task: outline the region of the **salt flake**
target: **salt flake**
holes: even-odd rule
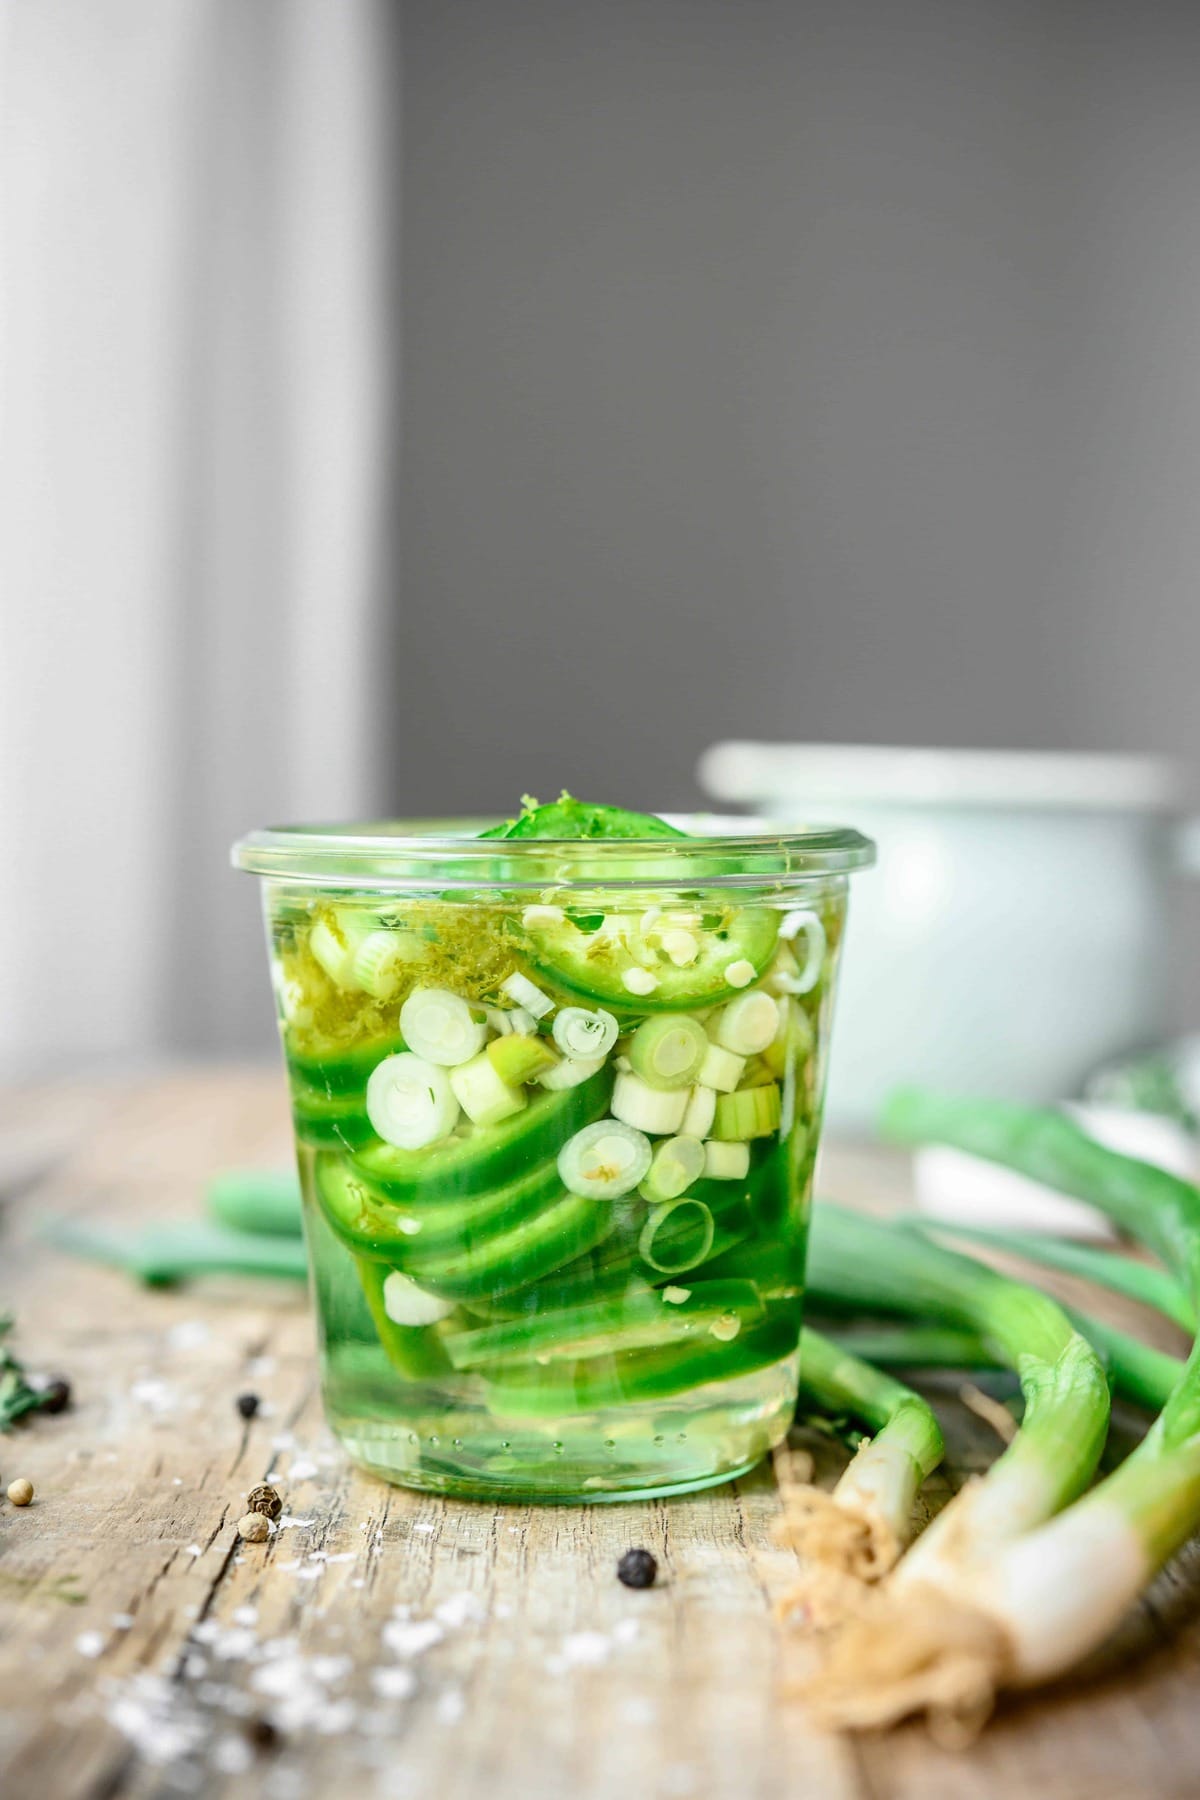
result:
[[[136,1402],[152,1412],[160,1415],[170,1411],[175,1407],[176,1399],[175,1393],[168,1383],[158,1378],[145,1378],[133,1383],[130,1390],[131,1396]]]
[[[371,1684],[374,1690],[382,1698],[396,1700],[408,1698],[416,1691],[417,1683],[416,1677],[411,1668],[401,1666],[377,1668],[371,1672]]]
[[[482,1621],[486,1615],[476,1596],[468,1592],[450,1596],[435,1607],[434,1617],[449,1628],[458,1628],[467,1623]]]
[[[185,1320],[171,1327],[167,1334],[167,1345],[170,1350],[185,1353],[199,1348],[207,1343],[211,1337],[211,1330],[208,1324],[201,1320]]]
[[[601,1633],[592,1630],[570,1634],[564,1638],[561,1648],[562,1657],[568,1665],[596,1666],[608,1660],[612,1647],[609,1639]]]
[[[461,1689],[449,1689],[439,1697],[436,1710],[439,1721],[446,1724],[457,1723],[464,1715],[466,1708],[465,1697]]]
[[[229,1734],[218,1739],[212,1750],[213,1767],[220,1773],[233,1776],[245,1773],[251,1768],[254,1760],[252,1749],[245,1739]]]
[[[442,1625],[433,1620],[411,1622],[400,1619],[395,1619],[384,1625],[380,1638],[385,1646],[395,1654],[402,1657],[412,1657],[422,1654],[442,1640],[445,1634]]]

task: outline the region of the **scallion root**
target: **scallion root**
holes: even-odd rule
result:
[[[797,1583],[782,1597],[777,1611],[784,1619],[799,1615],[805,1624],[824,1631],[853,1616],[862,1606],[864,1593],[894,1566],[903,1547],[894,1525],[874,1498],[858,1491],[853,1475],[856,1462],[872,1447],[869,1439],[859,1450],[837,1487],[831,1493],[799,1480],[779,1481],[783,1510],[774,1530],[776,1541],[797,1551],[803,1565]]]
[[[866,1597],[858,1615],[847,1619],[829,1647],[821,1669],[806,1682],[801,1692],[815,1722],[830,1730],[880,1729],[917,1713],[925,1713],[938,1740],[955,1747],[971,1742],[990,1717],[997,1691],[1008,1680],[1014,1659],[1005,1630],[984,1610],[939,1588],[917,1583],[897,1592],[882,1587]]]

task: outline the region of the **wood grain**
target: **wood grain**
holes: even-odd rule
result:
[[[521,1800],[571,1795],[571,1800],[765,1800],[1049,1794],[1057,1800],[1193,1795],[1200,1790],[1200,1732],[1195,1703],[1200,1567],[1193,1554],[1167,1574],[1089,1679],[1006,1707],[983,1741],[966,1754],[938,1750],[918,1728],[852,1743],[819,1735],[779,1692],[798,1647],[780,1638],[770,1613],[796,1566],[769,1538],[777,1501],[769,1469],[694,1498],[607,1507],[535,1509],[446,1502],[388,1487],[348,1467],[321,1421],[307,1305],[282,1287],[213,1282],[179,1294],[136,1290],[120,1275],[67,1262],[37,1242],[38,1222],[54,1211],[131,1223],[195,1212],[208,1174],[235,1164],[284,1162],[290,1152],[280,1084],[274,1073],[223,1071],[10,1094],[0,1105],[0,1141],[18,1144],[22,1191],[7,1200],[0,1239],[0,1302],[17,1308],[25,1360],[70,1375],[75,1409],[0,1440],[0,1474],[33,1479],[38,1499],[26,1511],[0,1506],[0,1791],[7,1800],[109,1800],[178,1794],[296,1800],[351,1791],[365,1800]],[[903,1165],[871,1152],[830,1155],[825,1190],[873,1204],[903,1196]],[[939,1402],[952,1453],[932,1500],[995,1453],[989,1431],[959,1404],[949,1383]],[[265,1547],[241,1546],[232,1531],[249,1487],[275,1473],[294,1522]],[[652,1548],[664,1573],[654,1590],[630,1593],[613,1578],[617,1555],[634,1542]],[[1172,1330],[1115,1301],[1108,1314],[1177,1349]],[[275,1747],[255,1748],[246,1727],[269,1715],[284,1725]],[[266,1415],[244,1423],[233,1401],[246,1388],[262,1394]],[[432,1621],[441,1637],[415,1655],[411,1627]],[[816,1438],[810,1442],[832,1480],[840,1453]],[[29,1186],[31,1142],[43,1171]]]

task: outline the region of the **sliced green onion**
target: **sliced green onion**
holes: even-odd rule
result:
[[[493,1040],[488,1044],[486,1054],[496,1072],[506,1084],[517,1087],[526,1082],[539,1078],[557,1066],[559,1061],[556,1051],[543,1037],[511,1034]]]
[[[715,1115],[717,1094],[713,1088],[702,1086],[694,1086],[691,1091],[680,1129],[682,1133],[702,1140],[708,1137]]]
[[[704,1027],[689,1015],[665,1013],[646,1020],[633,1035],[628,1052],[633,1071],[646,1083],[655,1089],[674,1090],[690,1087],[696,1080],[710,1046]]]
[[[792,1072],[795,1058],[810,1056],[814,1046],[814,1034],[811,1022],[797,1000],[783,995],[776,1002],[779,1014],[779,1027],[775,1037],[762,1054],[764,1062],[777,1079],[783,1079]]]
[[[533,904],[525,907],[522,916],[522,924],[526,929],[539,924],[561,925],[565,918],[565,911],[561,906],[550,904]]]
[[[745,1069],[745,1058],[710,1042],[696,1078],[699,1085],[725,1093],[735,1091]]]
[[[501,990],[518,1006],[525,1009],[537,1020],[545,1016],[554,1009],[554,1000],[520,971],[513,971],[500,985]]]
[[[803,930],[806,943],[806,957],[799,974],[789,981],[787,977],[776,977],[777,991],[800,995],[808,993],[816,984],[821,972],[826,951],[826,936],[822,920],[816,912],[809,910],[797,910],[786,915],[780,926],[780,938],[789,944]]]
[[[333,983],[344,990],[353,989],[356,985],[353,972],[354,957],[357,944],[355,937],[343,935],[325,919],[321,919],[310,929],[307,948]]]
[[[408,1310],[429,1314],[433,1306],[441,1307],[446,1304],[426,1294],[418,1301],[408,1301],[398,1284],[405,1279],[388,1271],[385,1266],[364,1257],[355,1257],[363,1294],[381,1346],[390,1363],[407,1381],[425,1381],[446,1376],[451,1372],[451,1364],[431,1318],[407,1320],[398,1318],[393,1314]]]
[[[706,1204],[693,1198],[681,1198],[652,1207],[638,1239],[638,1251],[643,1261],[660,1273],[670,1275],[680,1274],[704,1262],[712,1248],[715,1229],[711,1211]]]
[[[781,1117],[781,1096],[778,1084],[772,1083],[718,1096],[712,1132],[713,1139],[722,1140],[745,1140],[771,1135],[779,1128]]]
[[[603,1067],[606,1058],[602,1057],[579,1059],[564,1057],[554,1066],[537,1077],[539,1085],[545,1089],[555,1091],[576,1087],[587,1081]]]
[[[663,1142],[656,1148],[650,1168],[639,1189],[643,1197],[654,1203],[677,1198],[705,1173],[705,1149],[700,1140],[680,1134]]]
[[[447,1317],[456,1309],[454,1302],[441,1299],[423,1289],[407,1276],[398,1271],[392,1271],[385,1276],[382,1287],[384,1308],[389,1319],[399,1325],[417,1327],[429,1325]]]
[[[713,1034],[717,1043],[735,1054],[746,1056],[759,1055],[773,1042],[780,1029],[779,1011],[772,996],[760,990],[742,994],[717,1012]]]
[[[764,1057],[756,1054],[747,1060],[745,1069],[738,1088],[744,1090],[749,1088],[767,1086],[771,1085],[775,1078]]]
[[[459,1104],[445,1070],[408,1051],[385,1058],[371,1073],[366,1088],[366,1113],[378,1137],[398,1148],[410,1150],[426,1147],[451,1133],[459,1117]]]
[[[588,1126],[573,1136],[561,1149],[557,1163],[560,1178],[569,1192],[583,1198],[605,1200],[620,1198],[638,1186],[650,1168],[652,1157],[651,1145],[642,1132],[618,1121],[603,1120]]]
[[[492,1126],[522,1111],[527,1104],[527,1097],[523,1089],[505,1081],[495,1068],[488,1054],[484,1052],[449,1072],[449,1084],[457,1100],[472,1121],[480,1126]],[[498,1044],[513,1042],[512,1038],[496,1040]]]
[[[563,1056],[578,1060],[593,1060],[605,1058],[615,1045],[619,1032],[618,1022],[611,1013],[601,1008],[592,1010],[574,1006],[564,1008],[556,1014],[553,1026],[553,1039]]]
[[[675,924],[659,932],[659,942],[662,950],[676,968],[686,968],[696,961],[700,951],[700,941],[690,929]]]
[[[749,1172],[750,1151],[746,1142],[722,1142],[709,1140],[703,1145],[705,1178],[715,1180],[744,1180]]]
[[[410,972],[402,935],[388,930],[375,930],[367,933],[353,950],[350,971],[354,984],[384,1004],[394,999]]]
[[[401,1033],[409,1049],[429,1062],[446,1067],[454,1067],[468,1062],[482,1050],[486,1035],[486,1024],[476,1020],[466,1000],[448,990],[419,987],[414,989],[401,1007],[399,1021]]]
[[[634,1074],[621,1072],[616,1076],[611,1104],[614,1117],[642,1132],[658,1135],[671,1135],[679,1132],[687,1109],[688,1090],[664,1091],[651,1087]]]

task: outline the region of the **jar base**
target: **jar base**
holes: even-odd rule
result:
[[[401,1474],[375,1460],[368,1450],[357,1447],[348,1437],[340,1437],[344,1448],[355,1465],[391,1484],[408,1490],[461,1500],[514,1505],[603,1505],[682,1496],[716,1487],[746,1475],[759,1465],[768,1451],[764,1451],[739,1466],[664,1485],[556,1493],[451,1476],[440,1477],[407,1471]]]
[[[740,1381],[682,1395],[674,1402],[643,1403],[548,1421],[499,1420],[470,1404],[398,1412],[384,1419],[377,1412],[337,1406],[334,1393],[326,1392],[330,1425],[353,1462],[394,1485],[455,1498],[513,1504],[599,1504],[682,1495],[712,1487],[746,1474],[786,1438],[795,1408],[796,1362],[794,1356]]]

